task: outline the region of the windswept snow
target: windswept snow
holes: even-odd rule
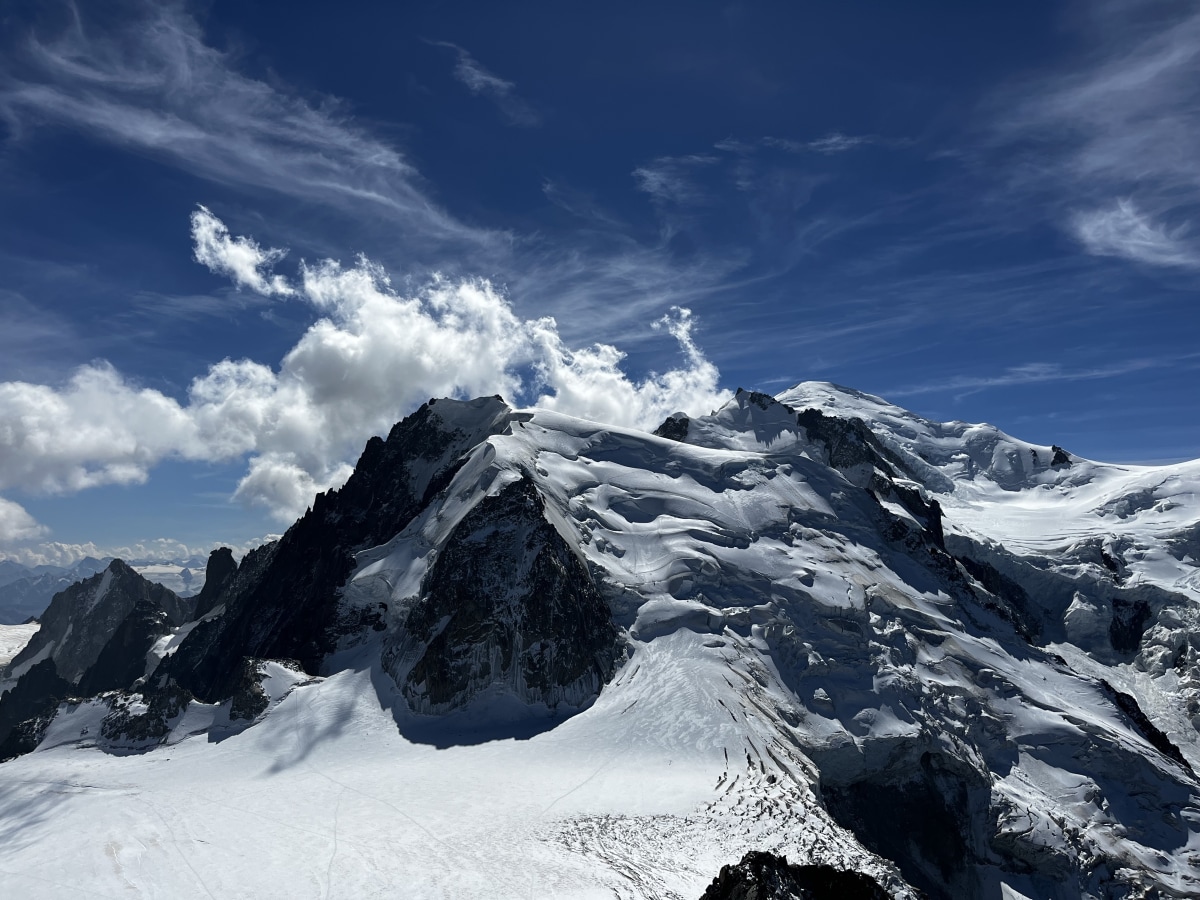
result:
[[[1143,890],[1188,897],[1200,892],[1200,787],[1186,765],[1200,768],[1199,718],[1187,699],[1200,696],[1188,650],[1200,595],[1196,555],[1200,463],[1153,469],[1069,460],[984,425],[929,422],[881,400],[828,384],[804,384],[779,396],[790,407],[861,420],[904,465],[899,488],[939,500],[948,548],[958,541],[1001,566],[1028,566],[1033,600],[1051,621],[1043,647],[1022,633],[929,535],[915,506],[863,488],[877,472],[837,471],[787,408],[759,395],[741,394],[714,415],[692,420],[683,442],[537,410],[505,412],[499,401],[437,402],[443,422],[479,439],[442,493],[389,542],[362,551],[341,599],[346,608],[387,606],[383,632],[347,636],[319,679],[306,679],[278,663],[263,663],[270,706],[255,724],[231,722],[229,705],[190,704],[159,749],[105,743],[101,701],[63,706],[38,751],[0,766],[0,881],[7,893],[54,897],[105,896],[697,898],[723,865],[754,849],[869,872],[901,898],[912,894],[897,870],[833,820],[832,808],[929,784],[960,800],[950,831],[981,832],[1015,864],[968,872],[985,896],[1074,897]],[[548,521],[585,562],[627,638],[624,662],[590,707],[552,709],[494,690],[444,717],[416,715],[380,663],[380,643],[401,629],[454,529],[484,500],[524,478],[536,485]],[[1113,605],[1152,587],[1136,653],[1109,651]],[[152,648],[149,667],[187,637],[182,630]],[[1114,691],[1137,697],[1144,721],[1120,709]],[[890,829],[894,808],[871,809],[881,828]],[[1179,746],[1169,755],[1147,720]]]
[[[377,670],[353,668],[292,690],[260,725],[212,744],[197,736],[141,757],[79,752],[100,729],[85,706],[59,719],[47,743],[62,741],[71,727],[77,739],[0,766],[0,821],[7,825],[0,851],[0,877],[11,895],[68,897],[83,896],[412,897],[698,897],[719,867],[758,847],[868,869],[885,879],[892,867],[863,854],[852,837],[830,822],[806,785],[812,769],[786,737],[787,692],[761,663],[753,643],[733,636],[717,640],[683,631],[635,648],[631,662],[592,708],[526,740],[506,739],[442,748],[402,736],[423,724],[379,707]],[[468,721],[438,723],[450,731]]]
[[[6,666],[27,644],[40,627],[39,623],[30,623],[18,625],[0,625],[0,668]]]

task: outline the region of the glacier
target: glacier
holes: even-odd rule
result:
[[[0,888],[23,896],[552,897],[699,898],[721,869],[756,851],[869,876],[892,897],[1190,897],[1200,892],[1200,567],[1200,461],[1162,467],[1110,466],[1016,439],[988,425],[931,422],[871,395],[812,381],[773,396],[743,391],[710,415],[676,414],[653,435],[544,411],[511,409],[498,398],[432,401],[366,449],[347,487],[323,496],[281,541],[251,553],[196,619],[165,630],[126,689],[63,699],[23,731],[27,751],[0,765]],[[67,680],[84,683],[76,660]]]

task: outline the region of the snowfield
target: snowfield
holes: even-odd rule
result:
[[[0,625],[0,667],[7,665],[25,646],[40,627],[37,623],[15,625]]]
[[[911,884],[940,896],[1055,898],[1200,896],[1200,568],[1200,462],[1157,468],[1102,465],[1017,440],[989,426],[929,422],[877,398],[818,382],[770,398],[743,392],[714,415],[690,420],[683,442],[540,411],[511,411],[493,399],[434,406],[444,426],[480,436],[446,485],[392,540],[363,550],[338,602],[345,613],[387,608],[378,629],[348,633],[316,678],[279,663],[260,663],[269,704],[253,723],[231,721],[229,704],[190,703],[160,745],[103,739],[111,698],[63,705],[34,752],[0,765],[0,890],[5,896],[698,898],[721,867],[756,849],[869,873],[898,898],[916,896]],[[430,573],[461,523],[482,501],[526,480],[535,486],[552,529],[581,556],[624,637],[617,671],[592,702],[577,685],[536,695],[498,686],[467,697],[445,716],[415,714],[398,685],[412,659],[384,663],[428,589]],[[189,633],[182,630],[149,654],[148,675]],[[863,421],[874,438],[840,422]],[[916,853],[899,867],[883,857]]]
[[[591,709],[563,721],[526,721],[530,730],[556,726],[531,737],[440,747],[428,741],[479,733],[478,713],[497,712],[488,701],[433,729],[379,707],[380,671],[353,667],[316,681],[282,679],[283,697],[260,725],[235,734],[185,735],[214,721],[212,711],[189,710],[169,744],[145,755],[110,755],[86,748],[103,714],[85,705],[57,720],[38,752],[0,766],[0,820],[4,823],[0,870],[7,896],[279,897],[698,897],[722,865],[737,860],[747,849],[764,848],[858,866],[865,860],[854,838],[830,822],[806,786],[812,768],[792,745],[781,742],[775,705],[787,705],[786,693],[762,666],[752,641],[703,637],[685,630],[636,648],[631,661]],[[866,861],[880,875],[893,870],[882,861]]]

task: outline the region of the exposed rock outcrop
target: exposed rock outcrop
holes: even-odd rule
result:
[[[501,689],[527,702],[579,706],[591,701],[612,673],[617,656],[618,631],[582,560],[546,517],[544,502],[531,481],[523,478],[480,502],[456,527],[424,581],[421,600],[410,610],[401,634],[384,658],[413,709],[423,712],[443,712],[466,705],[473,697],[488,689]]]
[[[338,595],[353,569],[355,552],[394,538],[449,482],[465,453],[492,433],[506,426],[509,409],[498,397],[469,401],[430,401],[392,428],[386,441],[375,436],[369,440],[349,481],[340,489],[317,495],[312,508],[272,547],[247,558],[216,602],[225,603],[225,614],[198,625],[160,671],[208,703],[229,698],[239,689],[245,659],[296,659],[309,674],[316,674],[341,635],[372,627],[374,620],[339,621]]]
[[[195,617],[199,618],[209,613],[218,605],[237,573],[238,563],[234,560],[232,550],[227,547],[220,547],[212,551],[207,562],[204,585],[195,599]]]
[[[723,866],[718,876],[699,900],[889,900],[889,895],[873,878],[864,874],[839,870],[827,865],[792,865],[783,857],[763,852],[752,852],[746,854],[738,864]]]
[[[687,440],[690,422],[689,417],[682,413],[676,413],[666,419],[653,433],[657,436],[681,442]]]
[[[29,660],[49,658],[55,660],[58,676],[75,685],[97,661],[106,646],[140,605],[141,610],[123,631],[120,638],[128,648],[140,647],[143,658],[154,639],[189,620],[193,605],[160,585],[148,581],[120,560],[113,560],[104,571],[74,585],[56,595],[41,620],[41,627],[28,644],[13,660],[8,669],[17,673]]]
[[[0,761],[32,751],[40,740],[46,724],[61,701],[73,693],[73,686],[58,675],[54,660],[46,658],[30,667],[12,688],[0,696]]]

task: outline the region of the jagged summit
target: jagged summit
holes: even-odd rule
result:
[[[726,892],[754,883],[843,883],[901,898],[1194,896],[1200,882],[1200,512],[1200,463],[1153,469],[1095,463],[1017,440],[990,426],[931,422],[874,397],[825,383],[804,383],[774,396],[743,390],[709,416],[673,415],[653,434],[507,405],[498,398],[429,402],[365,448],[348,483],[324,495],[280,540],[233,561],[215,553],[199,609],[137,653],[121,684],[70,680],[31,665],[7,694],[55,700],[23,734],[29,754],[1,766],[0,815],[16,814],[71,758],[90,760],[89,783],[114,792],[131,770],[110,768],[103,751],[184,761],[190,782],[160,766],[137,769],[141,792],[185,819],[213,863],[208,891],[261,894],[311,883],[359,895],[402,882],[416,894],[699,897],[727,865]],[[128,828],[123,795],[74,796],[27,830],[24,859],[49,866],[62,836]],[[140,868],[163,893],[188,893],[177,867],[149,849]],[[76,624],[99,594],[98,582],[57,603]],[[48,658],[75,633],[57,625],[25,659]],[[254,871],[226,864],[250,841],[267,848]],[[141,847],[166,841],[158,825],[135,816]],[[193,799],[215,793],[231,799],[218,808]]]

